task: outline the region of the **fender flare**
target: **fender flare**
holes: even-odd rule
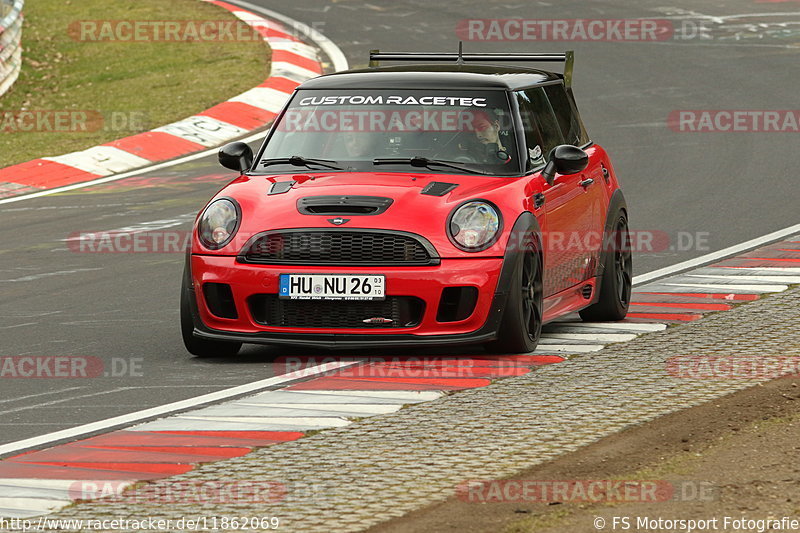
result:
[[[616,215],[618,211],[623,211],[628,217],[628,207],[623,193],[621,189],[617,189],[611,196],[606,214],[606,220],[604,226],[604,232],[597,269],[595,273],[596,283],[596,288],[594,292],[594,296],[591,303],[596,303],[600,293],[602,280],[605,268],[609,261],[609,255],[610,251],[606,245],[608,235],[613,231],[613,227],[616,220]]]
[[[541,228],[536,217],[528,210],[519,215],[509,234],[500,275],[498,281],[490,313],[496,314],[498,327],[508,298],[508,289],[518,264],[527,248],[521,247],[520,243],[526,242],[524,239],[525,235],[533,235],[538,245],[540,253],[544,254]],[[542,272],[543,278],[547,272]],[[491,320],[492,314],[487,322]]]

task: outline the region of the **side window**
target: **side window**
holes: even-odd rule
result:
[[[535,120],[530,101],[527,95],[521,91],[516,91],[515,96],[517,101],[524,133],[526,147],[529,156],[527,171],[543,163],[545,154],[543,152],[541,135]]]
[[[544,90],[554,111],[561,131],[565,140],[565,143],[580,146],[586,143],[585,136],[576,110],[563,85],[562,84],[544,86]]]
[[[561,129],[545,94],[543,88],[539,87],[516,92],[516,95],[525,132],[526,143],[530,157],[534,166],[542,164],[552,148],[558,145],[565,144]]]

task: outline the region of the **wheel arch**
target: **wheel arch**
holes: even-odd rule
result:
[[[527,249],[522,247],[524,236],[527,234],[532,234],[536,240],[540,253],[544,254],[542,232],[538,220],[534,214],[529,211],[524,211],[516,219],[510,231],[506,246],[501,272],[495,292],[496,300],[498,296],[502,296],[501,299],[504,305],[508,294],[508,288],[517,265],[522,255]],[[547,274],[543,271],[543,275]]]
[[[610,199],[606,213],[606,217],[598,264],[594,275],[596,281],[594,294],[587,306],[597,302],[601,291],[602,278],[607,264],[609,260],[609,251],[607,244],[607,237],[612,230],[616,220],[616,215],[618,211],[624,212],[629,221],[628,206],[622,190],[618,188],[615,190]]]

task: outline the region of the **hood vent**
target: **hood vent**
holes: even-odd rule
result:
[[[298,199],[297,208],[300,214],[311,215],[337,216],[335,215],[360,216],[377,215],[386,211],[394,201],[390,198],[367,196],[315,196]]]
[[[293,180],[289,181],[282,181],[273,183],[268,193],[268,195],[282,194],[290,191],[296,182]]]
[[[437,182],[433,181],[427,185],[422,189],[421,194],[441,197],[458,187],[458,184],[455,184],[443,182]]]

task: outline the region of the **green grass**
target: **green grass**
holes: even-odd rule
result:
[[[70,35],[69,27],[86,20],[119,21],[229,20],[239,22],[225,9],[197,0],[30,0],[25,5],[23,35],[23,68],[19,78],[10,91],[0,98],[0,167],[86,148],[160,126],[192,115],[251,88],[265,79],[269,69],[269,47],[261,40],[249,40],[238,42],[102,42],[81,40]],[[24,110],[91,111],[90,117],[102,115],[103,121],[96,121],[95,131],[23,131],[16,127],[2,128],[9,118]],[[137,119],[133,125],[111,124],[112,112],[118,117],[133,117]]]

